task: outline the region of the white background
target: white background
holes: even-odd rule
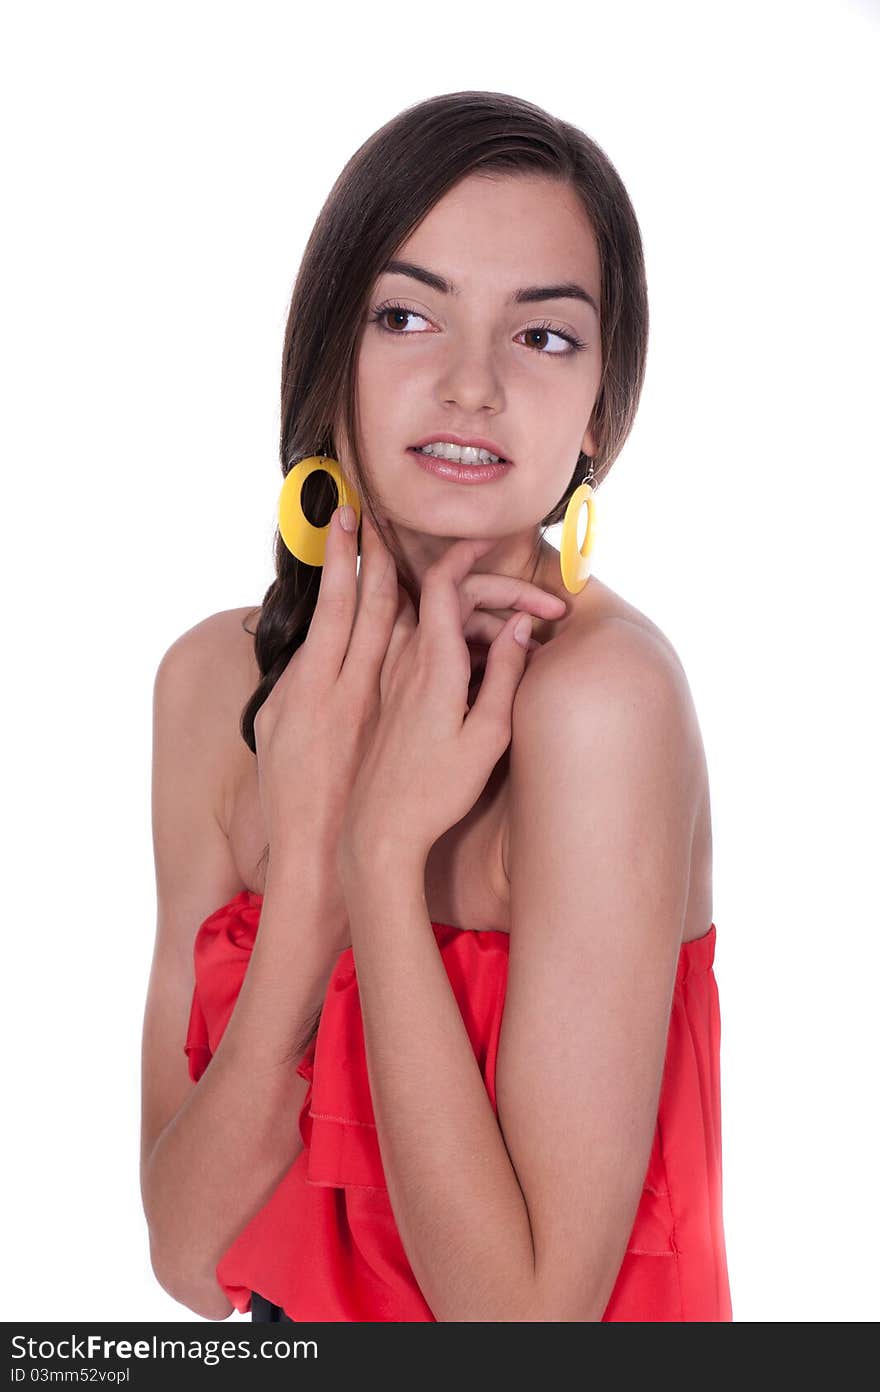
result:
[[[306,237],[337,173],[364,138],[406,105],[439,92],[481,87],[520,95],[579,125],[605,149],[623,177],[640,219],[648,267],[651,327],[647,380],[634,432],[602,490],[593,571],[663,628],[688,670],[710,763],[715,853],[716,976],[721,996],[725,1225],[735,1321],[868,1320],[880,1316],[876,1276],[877,933],[877,488],[878,260],[876,84],[880,19],[877,3],[599,4],[584,0],[537,15],[506,5],[341,5],[154,3],[8,7],[0,43],[5,211],[2,224],[3,547],[7,603],[3,725],[6,802],[3,1048],[5,1087],[3,1318],[14,1319],[193,1319],[153,1278],[138,1187],[140,1033],[156,921],[150,810],[151,685],[160,656],[182,631],[219,609],[259,603],[270,581],[277,495],[280,353],[288,299]]]

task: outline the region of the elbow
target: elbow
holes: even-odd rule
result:
[[[227,1318],[234,1308],[216,1280],[214,1263],[210,1263],[191,1251],[182,1252],[179,1240],[175,1241],[175,1227],[173,1221],[170,1230],[167,1222],[161,1223],[153,1204],[145,1172],[142,1178],[142,1198],[148,1233],[150,1258],[153,1273],[161,1287],[174,1299],[203,1318],[217,1320]]]
[[[151,1238],[150,1253],[152,1270],[160,1286],[175,1300],[202,1318],[210,1320],[225,1320],[235,1308],[225,1294],[217,1281],[213,1270],[198,1271],[191,1265],[183,1270],[179,1261],[171,1260],[159,1253]]]
[[[215,1321],[226,1320],[235,1308],[213,1277],[208,1277],[199,1285],[190,1285],[181,1289],[181,1293],[173,1297],[203,1319]]]
[[[172,1298],[202,1318],[209,1320],[225,1320],[235,1308],[228,1299],[213,1275],[196,1278],[191,1275],[183,1276],[176,1272],[168,1272],[154,1262],[153,1271],[160,1285]]]

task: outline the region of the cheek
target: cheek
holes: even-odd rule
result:
[[[383,428],[386,432],[406,416],[407,408],[414,402],[424,402],[425,385],[411,363],[407,364],[404,360],[408,355],[397,345],[384,348],[372,344],[362,347],[357,376],[357,387],[360,417],[364,428]]]
[[[380,378],[379,365],[374,354],[368,345],[364,343],[359,357],[357,373],[357,392],[360,414],[372,410],[377,394],[377,389]]]
[[[567,446],[561,446],[550,456],[546,444],[531,455],[526,455],[516,467],[520,470],[516,483],[516,515],[522,517],[522,526],[534,524],[555,508],[570,482],[576,466],[578,451],[576,446],[569,460],[568,456],[570,452]]]

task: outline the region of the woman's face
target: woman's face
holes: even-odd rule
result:
[[[451,284],[447,292],[401,271],[383,271],[373,286],[357,367],[357,399],[363,463],[382,507],[416,564],[439,555],[452,537],[496,537],[531,548],[538,523],[563,495],[581,450],[592,456],[597,448],[588,424],[600,384],[600,262],[595,237],[578,198],[568,186],[539,175],[483,176],[473,173],[448,192],[397,251],[393,260],[408,262]],[[441,439],[449,432],[465,437],[486,436],[512,464],[497,480],[473,484],[450,481],[422,469],[411,447],[427,437]],[[550,297],[517,302],[516,293],[529,287],[556,287]],[[581,287],[589,299],[563,293],[565,285]]]

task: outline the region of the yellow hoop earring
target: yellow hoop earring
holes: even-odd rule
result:
[[[337,461],[327,456],[315,455],[301,460],[288,471],[282,487],[278,507],[279,531],[288,550],[298,559],[312,566],[323,567],[330,522],[318,528],[307,519],[302,508],[301,495],[305,479],[317,469],[322,469],[334,479],[337,491],[337,506],[348,504],[354,508],[358,526],[361,518],[361,503],[357,491],[347,482]]]
[[[570,593],[577,594],[584,588],[589,578],[591,569],[589,558],[594,543],[595,492],[589,483],[584,482],[576,488],[569,501],[564,519],[560,547],[560,560],[563,583]],[[587,528],[582,547],[577,546],[577,531],[581,508],[586,503],[588,510]]]

